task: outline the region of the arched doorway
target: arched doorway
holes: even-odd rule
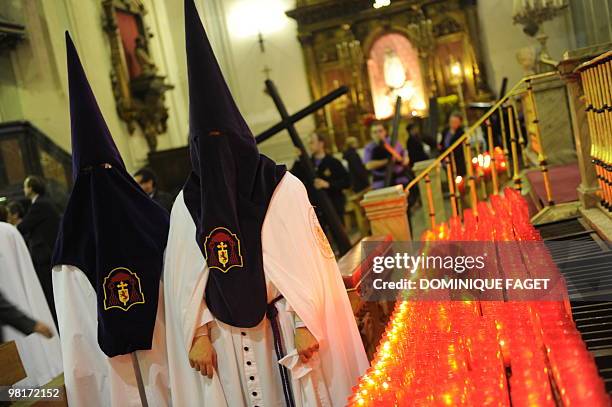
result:
[[[424,84],[422,79],[418,52],[404,35],[394,32],[385,34],[376,39],[371,48],[368,55],[367,65],[375,114],[378,119],[390,117],[393,113],[396,96],[401,95],[403,100],[402,115],[423,115],[426,109]]]

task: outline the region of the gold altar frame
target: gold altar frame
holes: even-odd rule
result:
[[[341,150],[347,137],[355,137],[363,143],[369,141],[363,118],[374,113],[367,67],[367,57],[372,46],[382,35],[395,32],[405,36],[418,51],[425,98],[447,96],[456,93],[456,88],[450,84],[450,79],[446,73],[448,69],[437,51],[440,46],[459,41],[463,49],[462,65],[468,68],[463,80],[463,92],[467,102],[491,100],[491,93],[487,88],[478,35],[476,0],[450,0],[443,2],[432,0],[394,0],[389,6],[374,10],[371,0],[298,0],[296,8],[287,12],[288,16],[296,20],[298,24],[298,37],[302,46],[309,86],[314,100],[334,89],[329,78],[330,72],[339,77],[346,78],[340,85],[347,85],[350,90],[348,95],[315,116],[317,127],[322,134],[326,134],[336,149]],[[359,52],[348,53],[344,50],[358,48]]]

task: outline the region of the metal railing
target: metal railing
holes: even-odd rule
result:
[[[591,144],[590,154],[595,171],[600,192],[600,200],[599,204],[603,210],[612,211],[612,88],[612,51],[608,51],[578,67],[585,96],[586,112]]]
[[[512,168],[507,164],[504,171],[506,175],[511,178],[516,189],[521,190],[520,162],[527,163],[526,151],[527,147],[527,141],[520,125],[514,96],[526,93],[533,110],[533,135],[538,146],[538,156],[537,160],[542,173],[546,194],[547,205],[554,205],[548,172],[546,156],[543,150],[539,123],[533,88],[532,81],[558,75],[556,71],[533,75],[525,77],[516,84],[481,117],[465,131],[466,132],[440,154],[434,161],[416,176],[405,188],[406,196],[421,180],[425,181],[427,204],[431,219],[432,227],[435,227],[435,206],[431,189],[430,174],[445,163],[451,203],[452,216],[457,216],[461,213],[460,205],[461,197],[460,185],[456,184],[457,165],[454,152],[459,148],[463,148],[466,168],[466,174],[469,191],[469,205],[476,215],[479,195],[484,199],[488,198],[487,183],[479,165],[474,168],[471,142],[473,136],[482,125],[486,124],[486,134],[485,139],[488,145],[491,169],[490,185],[491,193],[498,194],[501,186],[500,175],[496,166],[495,147],[499,147],[503,153],[506,163],[512,162]],[[492,115],[499,115],[500,120],[501,146],[495,146],[491,119]],[[477,184],[479,180],[481,184],[479,193]],[[519,159],[519,145],[521,149],[521,156]],[[478,147],[476,153],[481,154]]]

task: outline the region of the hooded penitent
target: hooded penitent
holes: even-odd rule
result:
[[[276,187],[287,170],[258,152],[254,138],[238,109],[227,86],[192,0],[185,0],[185,21],[190,104],[190,135],[189,139],[192,168],[192,172],[184,188],[184,198],[197,230],[195,238],[205,258],[210,271],[205,293],[207,306],[216,318],[230,325],[240,327],[254,327],[264,318],[267,303],[262,254],[261,231],[268,206]]]
[[[98,340],[101,350],[110,357],[150,348],[156,317],[160,279],[169,224],[167,212],[147,196],[128,173],[98,106],[70,37],[66,33],[71,124],[73,170],[73,189],[62,222],[53,258],[53,265],[72,265],[83,271],[97,294],[98,322]]]

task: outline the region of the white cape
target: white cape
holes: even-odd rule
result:
[[[288,172],[277,188],[271,201],[262,230],[263,263],[266,276],[282,294],[291,308],[302,320],[320,343],[319,357],[305,366],[295,359],[291,326],[279,315],[287,357],[280,361],[292,371],[292,386],[297,406],[328,405],[327,395],[333,407],[346,405],[351,389],[369,365],[337,264],[319,225],[303,184]],[[173,206],[164,270],[167,329],[168,358],[172,399],[174,406],[206,406],[217,407],[228,406],[229,393],[241,391],[239,381],[225,378],[224,383],[237,383],[231,388],[223,388],[216,371],[212,380],[204,377],[190,367],[188,356],[199,315],[208,276],[208,268],[195,240],[195,225],[187,209],[181,191]],[[217,354],[234,351],[233,346],[213,341]],[[222,366],[220,356],[218,370],[222,372],[235,371],[235,366]]]
[[[60,344],[51,314],[26,245],[19,231],[8,223],[0,222],[0,288],[5,298],[31,318],[43,322],[51,328],[55,335],[52,339],[47,339],[37,334],[26,336],[10,327],[3,327],[3,336],[5,341],[15,341],[26,372],[27,377],[15,385],[22,387],[35,387],[44,385],[62,373],[62,360]]]
[[[65,370],[64,376],[68,402],[71,407],[138,407],[142,406],[137,386],[135,373],[130,355],[123,355],[109,358],[100,349],[97,339],[97,308],[96,294],[85,274],[77,267],[65,265],[53,267],[53,288],[60,332],[64,366]],[[163,289],[160,284],[159,305],[151,350],[137,352],[138,359],[149,406],[169,406],[166,352],[164,326]]]

